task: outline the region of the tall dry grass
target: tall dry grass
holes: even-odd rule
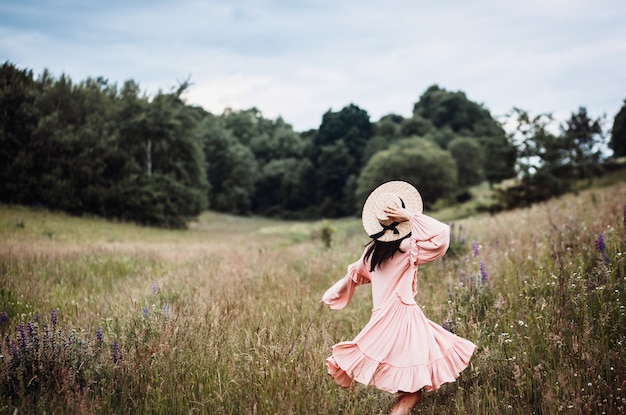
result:
[[[331,250],[320,238],[329,222],[283,222],[206,213],[187,231],[165,231],[4,206],[0,210],[0,311],[7,313],[0,323],[1,335],[0,413],[55,413],[359,414],[386,413],[395,397],[362,385],[346,391],[335,386],[325,373],[324,362],[332,344],[355,336],[370,316],[371,299],[368,287],[359,287],[351,305],[339,313],[323,308],[318,302],[324,290],[344,274],[346,265],[358,257],[366,240],[358,220],[330,221],[333,230]],[[477,354],[459,380],[427,395],[415,414],[617,414],[626,412],[626,363],[622,351],[626,337],[624,242],[626,184],[566,196],[531,208],[454,222],[453,244],[445,259],[420,268],[418,301],[428,317],[478,344]]]

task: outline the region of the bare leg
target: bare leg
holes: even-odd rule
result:
[[[409,415],[411,410],[421,401],[422,397],[422,392],[420,391],[411,393],[409,392],[399,392],[398,397],[396,401],[392,407],[391,415]]]

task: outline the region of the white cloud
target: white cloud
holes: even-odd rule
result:
[[[490,0],[470,2],[450,1],[437,3],[417,1],[325,1],[293,2],[280,0],[111,2],[106,7],[75,1],[32,1],[0,4],[0,56],[22,67],[31,67],[37,74],[47,67],[55,75],[65,72],[77,82],[89,76],[102,76],[119,83],[132,78],[150,93],[168,89],[191,75],[192,86],[188,92],[188,101],[218,114],[227,106],[246,108],[257,107],[267,118],[281,116],[299,131],[318,127],[323,113],[353,103],[368,111],[373,121],[390,112],[408,116],[420,95],[433,83],[450,90],[463,90],[469,98],[485,105],[496,116],[517,106],[532,112],[572,112],[580,105],[586,106],[591,114],[606,112],[613,116],[622,105],[626,80],[626,4],[621,0],[601,0],[592,4],[581,0],[532,1],[511,4]]]

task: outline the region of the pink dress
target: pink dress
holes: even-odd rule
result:
[[[417,266],[434,260],[444,255],[449,245],[449,226],[423,214],[416,214],[410,220],[412,235],[401,242],[400,248],[404,253],[398,252],[379,269],[369,272],[369,261],[363,262],[365,251],[359,260],[348,266],[347,274],[326,291],[321,300],[332,309],[341,309],[348,305],[353,296],[355,287],[361,284],[372,283],[373,308],[370,320],[354,340],[341,342],[333,346],[331,355],[326,361],[328,373],[340,387],[350,387],[353,380],[366,385],[371,385],[389,392],[414,392],[422,389],[433,390],[448,382],[453,382],[468,365],[476,347],[472,342],[457,336],[428,319],[415,301]]]

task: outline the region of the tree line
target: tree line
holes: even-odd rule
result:
[[[189,85],[186,81],[171,90],[148,97],[134,80],[127,81],[120,87],[102,78],[90,78],[75,84],[66,74],[56,78],[46,70],[39,77],[6,61],[0,68],[0,202],[21,204],[167,227],[181,227],[207,208],[242,215],[252,214],[297,219],[356,215],[368,193],[382,182],[396,178],[416,183],[428,208],[440,199],[452,203],[469,198],[468,188],[487,180],[492,186],[508,178],[519,177],[518,185],[502,194],[503,208],[535,201],[567,190],[571,180],[596,174],[602,161],[603,119],[590,119],[582,106],[557,134],[551,133],[549,113],[533,117],[518,108],[511,115],[518,125],[514,133],[507,133],[485,107],[468,99],[465,94],[431,86],[418,99],[409,118],[392,113],[373,123],[365,110],[352,103],[338,111],[326,111],[318,128],[298,133],[281,118],[267,120],[257,108],[242,110],[225,109],[222,114],[213,114],[184,102],[183,95]],[[626,110],[622,109],[616,118],[610,145],[616,155],[626,154],[624,142]]]

